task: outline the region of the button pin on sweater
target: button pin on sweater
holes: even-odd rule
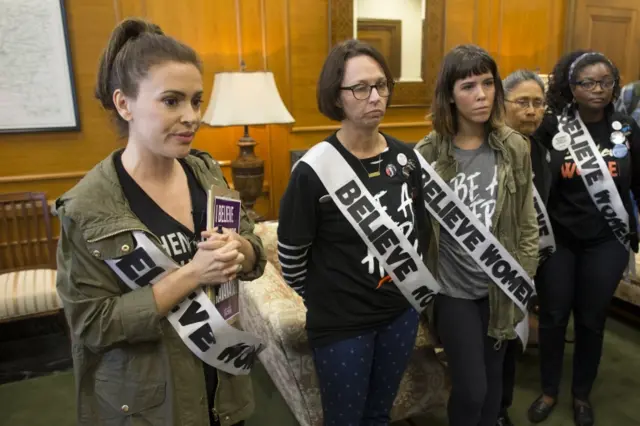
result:
[[[397,168],[392,164],[388,164],[385,168],[385,172],[387,176],[392,177],[397,173]]]
[[[615,131],[610,135],[610,139],[612,143],[617,145],[622,144],[626,141],[626,139],[623,133],[619,131]]]
[[[571,142],[571,138],[569,134],[563,131],[561,131],[554,136],[552,140],[552,145],[554,149],[558,151],[562,151],[566,150],[569,146]]]
[[[614,146],[612,152],[614,157],[619,158],[623,158],[627,155],[628,151],[626,144],[619,144]]]

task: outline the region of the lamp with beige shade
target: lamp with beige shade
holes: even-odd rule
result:
[[[287,124],[295,121],[284,104],[280,96],[272,73],[267,71],[249,72],[242,71],[217,73],[215,77],[210,102],[201,122],[213,126],[223,127],[228,126],[244,126],[244,136],[238,141],[239,155],[231,164],[232,177],[234,188],[238,191],[250,217],[255,221],[259,221],[263,219],[253,208],[257,198],[261,195],[264,181],[264,161],[255,155],[254,148],[257,143],[249,134],[249,125],[282,124]]]

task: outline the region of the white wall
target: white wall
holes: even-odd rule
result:
[[[356,0],[354,4],[354,38],[358,38],[356,24],[358,19],[389,19],[402,21],[402,46],[401,59],[402,75],[399,81],[422,81],[420,69],[422,57],[422,25],[424,14],[425,0]]]

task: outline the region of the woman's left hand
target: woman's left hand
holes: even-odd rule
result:
[[[206,247],[208,241],[214,241],[222,237],[224,240],[235,240],[240,243],[239,254],[237,261],[240,267],[238,272],[245,271],[250,271],[254,268],[256,260],[255,252],[251,243],[246,239],[234,231],[226,228],[222,228],[222,234],[212,230],[210,231],[203,231],[202,236],[206,241],[199,243]]]

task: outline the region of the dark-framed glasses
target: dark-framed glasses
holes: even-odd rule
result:
[[[537,109],[544,108],[545,104],[545,100],[541,99],[520,98],[515,100],[506,100],[506,101],[517,105],[521,109],[526,109],[531,106],[532,108]]]
[[[598,83],[603,90],[611,90],[615,86],[616,80],[612,78],[608,79],[600,80],[586,80],[576,81],[575,84],[585,90],[590,91],[594,90]]]
[[[363,84],[365,83],[360,83],[350,86],[344,87],[340,87],[341,90],[348,90],[352,91],[354,97],[359,100],[365,100],[369,98],[374,87],[380,97],[388,97],[390,94],[390,83],[386,81],[382,81],[373,85]]]

